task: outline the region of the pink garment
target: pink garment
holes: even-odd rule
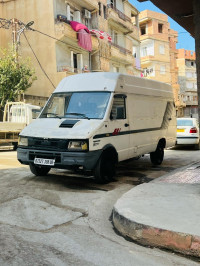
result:
[[[112,40],[111,36],[107,33],[106,32],[94,29],[90,30],[91,35],[92,34],[94,34],[100,39],[105,40],[109,42],[112,42]]]
[[[70,24],[73,30],[77,32],[82,29],[87,30],[85,31],[89,33],[89,29],[88,29],[86,25],[85,27],[85,25],[75,21],[70,21]]]
[[[92,51],[92,42],[90,33],[86,32],[85,29],[82,29],[78,30],[78,45],[86,50],[91,51]]]

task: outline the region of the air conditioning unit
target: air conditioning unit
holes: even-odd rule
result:
[[[91,12],[86,9],[84,9],[84,17],[88,19],[91,19]]]

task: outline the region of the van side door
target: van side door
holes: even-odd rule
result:
[[[120,161],[125,160],[129,158],[129,145],[130,141],[129,128],[129,123],[127,115],[127,108],[126,104],[127,96],[124,94],[118,94],[114,95],[110,116],[109,130],[111,137],[110,135],[110,140],[111,144],[115,147],[118,153],[118,160]]]

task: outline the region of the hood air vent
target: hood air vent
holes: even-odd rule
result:
[[[81,120],[64,120],[60,125],[59,127],[64,128],[72,128],[76,123],[80,121]]]

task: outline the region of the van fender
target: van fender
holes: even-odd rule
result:
[[[101,157],[103,154],[107,154],[108,153],[111,158],[113,158],[116,165],[118,162],[118,154],[115,148],[112,144],[106,144],[102,149]]]
[[[160,138],[162,139],[159,139],[157,146],[157,148],[160,147],[164,149],[166,146],[166,139],[164,138]]]

